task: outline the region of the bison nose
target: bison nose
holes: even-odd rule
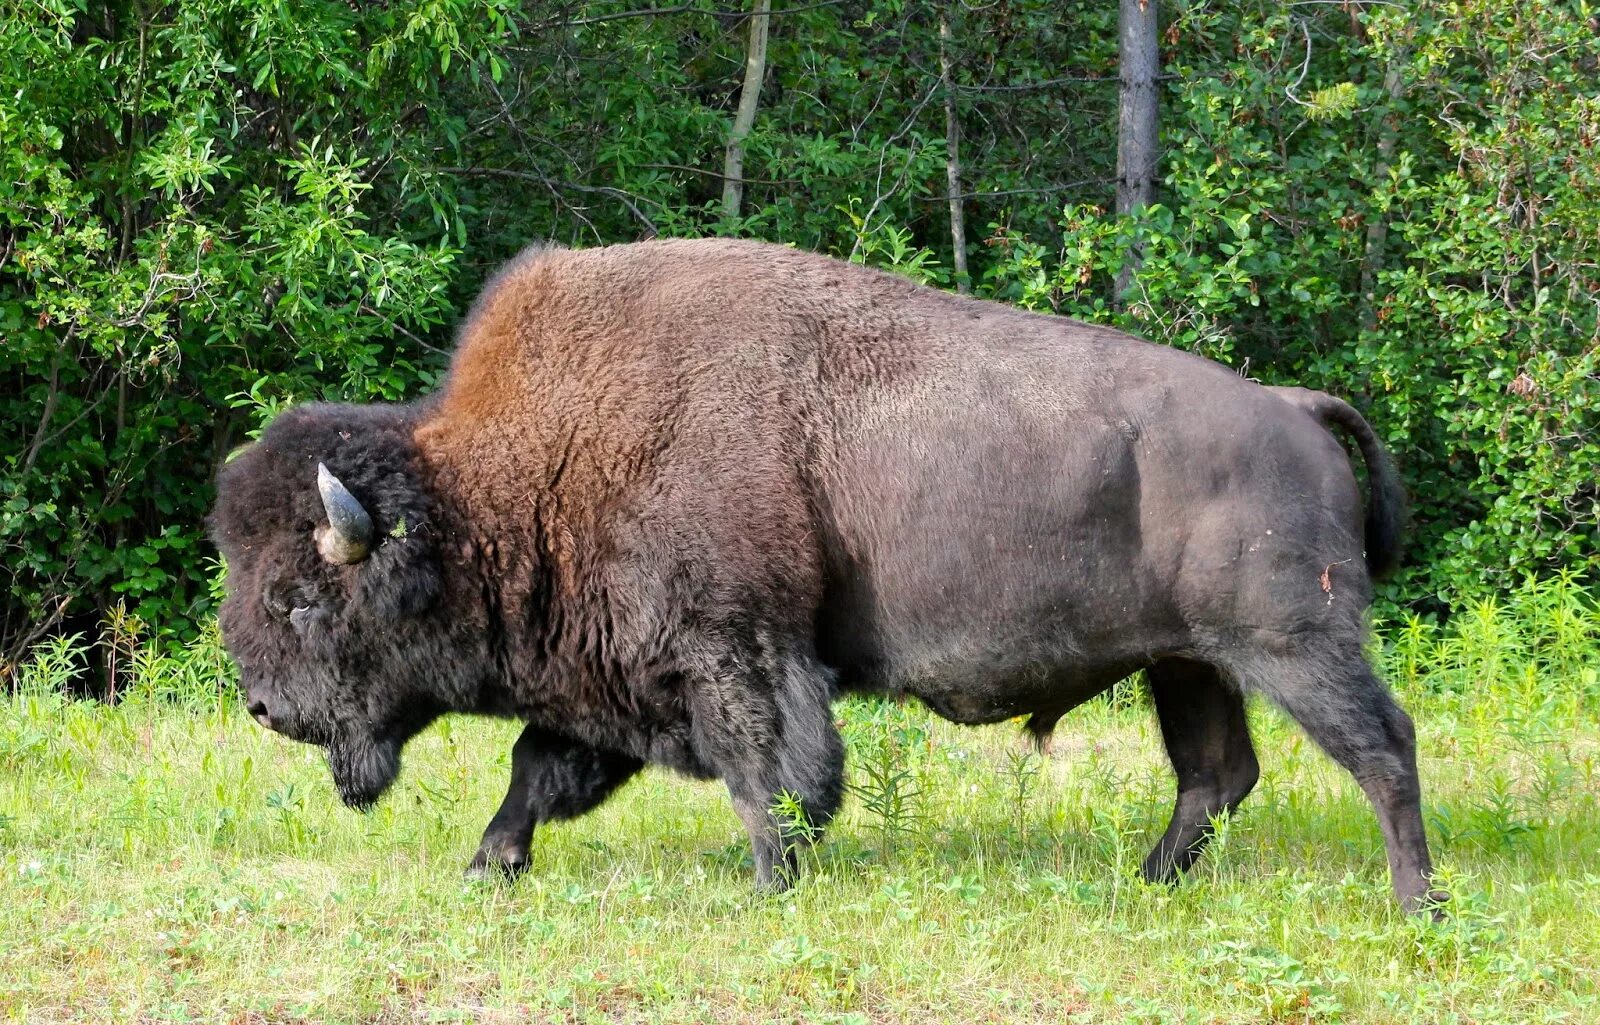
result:
[[[272,729],[273,725],[265,703],[257,698],[249,703],[247,710],[257,722],[266,728]]]

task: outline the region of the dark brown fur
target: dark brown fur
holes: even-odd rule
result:
[[[406,407],[311,406],[289,411],[221,474],[212,530],[230,565],[222,625],[257,714],[285,733],[325,745],[346,801],[370,803],[393,777],[404,740],[445,710],[511,715],[530,723],[513,756],[513,784],[473,866],[521,868],[534,824],[587,811],[647,762],[725,781],[755,843],[760,881],[780,885],[790,859],[769,812],[776,794],[793,793],[821,826],[839,803],[843,752],[827,704],[840,689],[914,695],[956,722],[990,722],[1025,714],[1042,734],[1069,708],[1145,667],[1180,785],[1172,824],[1145,864],[1151,878],[1170,878],[1198,856],[1213,816],[1236,805],[1256,780],[1241,694],[1262,691],[1287,708],[1368,790],[1384,826],[1396,893],[1409,908],[1425,902],[1428,871],[1409,722],[1361,658],[1369,569],[1391,564],[1399,539],[1399,486],[1372,431],[1350,406],[1314,392],[1267,390],[1199,358],[1095,326],[947,295],[827,258],[756,243],[704,240],[524,254],[490,284],[468,317],[448,380],[438,396]],[[322,517],[313,480],[323,461],[370,513],[385,541],[356,566],[324,564],[311,538]],[[1367,514],[1349,462],[1329,428],[1350,432],[1370,467]]]

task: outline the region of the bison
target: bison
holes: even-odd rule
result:
[[[648,763],[724,783],[752,841],[758,885],[786,887],[795,863],[773,808],[786,795],[820,828],[840,804],[844,753],[829,702],[844,691],[916,697],[945,719],[976,724],[1022,717],[1040,738],[1070,709],[1143,669],[1178,785],[1172,820],[1142,866],[1149,880],[1172,880],[1201,854],[1216,816],[1237,806],[1258,780],[1243,700],[1261,693],[1282,707],[1364,788],[1382,826],[1396,898],[1410,911],[1433,904],[1412,725],[1362,655],[1370,579],[1396,561],[1403,512],[1398,478],[1368,423],[1348,403],[1318,392],[1263,387],[1201,358],[1102,327],[942,293],[881,272],[778,246],[731,240],[668,240],[577,251],[534,247],[496,274],[465,318],[447,378],[434,395],[403,405],[306,404],[287,410],[219,472],[210,529],[228,567],[220,624],[251,713],[268,729],[323,748],[343,801],[369,807],[395,779],[404,743],[445,712],[481,713],[527,723],[513,749],[510,787],[468,871],[515,873],[525,867],[534,826],[590,811]],[[1366,499],[1334,430],[1351,437],[1366,464]]]

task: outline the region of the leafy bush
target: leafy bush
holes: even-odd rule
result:
[[[115,3],[85,13],[67,0],[6,4],[0,16],[0,422],[7,437],[0,480],[0,666],[63,621],[91,625],[123,600],[144,620],[187,632],[207,606],[206,572],[198,525],[208,503],[210,470],[253,423],[239,395],[261,402],[328,395],[396,399],[426,378],[431,347],[414,335],[446,321],[455,250],[439,231],[368,230],[371,208],[402,193],[386,185],[377,168],[405,163],[401,120],[431,116],[426,103],[452,80],[442,73],[464,41],[455,22],[430,26],[385,10],[362,14],[335,3],[288,6],[224,1],[156,7]],[[398,87],[410,94],[423,113],[391,105]]]
[[[194,639],[211,601],[201,527],[212,467],[283,404],[308,398],[391,399],[412,395],[436,379],[454,319],[489,270],[532,238],[591,245],[657,234],[740,234],[787,241],[951,286],[938,6],[871,0],[780,8],[773,16],[767,80],[746,154],[743,216],[721,210],[721,155],[742,75],[744,22],[710,0],[655,11],[608,1],[405,0],[381,5],[228,0],[167,4],[0,0],[0,587],[0,677],[40,638],[65,632],[96,638],[116,605],[173,639]],[[1390,442],[1416,495],[1412,571],[1386,593],[1443,608],[1536,574],[1600,575],[1597,412],[1600,82],[1589,14],[1558,4],[1513,10],[1481,0],[1416,5],[1179,5],[1165,27],[1164,178],[1157,205],[1135,219],[1112,217],[1117,36],[1112,5],[1000,0],[945,9],[963,148],[971,275],[981,295],[1105,321],[1223,360],[1261,380],[1301,382],[1352,397]],[[1128,296],[1111,294],[1118,270],[1133,251],[1141,261]]]

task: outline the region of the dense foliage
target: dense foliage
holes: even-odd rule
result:
[[[1592,42],[1600,23],[1582,3],[1173,4],[1164,12],[1163,179],[1159,205],[1135,221],[1115,218],[1116,5],[1007,0],[978,5],[852,0],[777,5],[760,110],[746,144],[743,216],[724,216],[718,168],[743,72],[743,17],[704,0],[648,11],[616,1],[395,0],[390,2],[0,0],[0,668],[52,631],[98,631],[119,606],[182,637],[209,608],[213,571],[200,533],[212,466],[282,403],[311,397],[396,398],[427,388],[441,365],[456,314],[493,264],[536,237],[585,246],[658,234],[735,233],[793,242],[951,285],[939,20],[947,17],[974,291],[1033,307],[1107,320],[1225,361],[1262,380],[1301,382],[1353,397],[1393,445],[1416,498],[1412,567],[1394,595],[1454,597],[1495,590],[1526,573],[1600,571],[1600,324],[1600,69]],[[1144,261],[1125,303],[1110,293],[1117,269],[1135,242]]]

